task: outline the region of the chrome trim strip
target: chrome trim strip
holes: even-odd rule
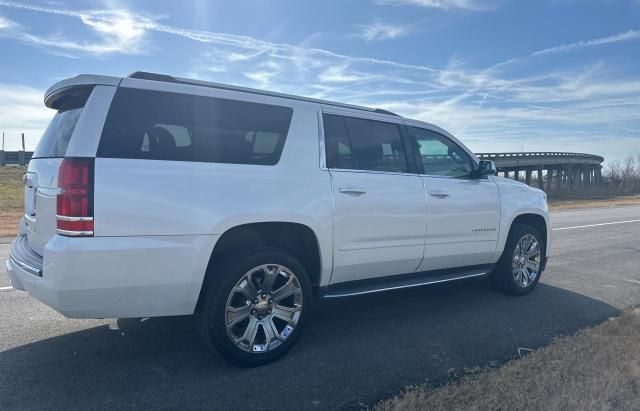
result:
[[[79,222],[84,221],[92,221],[95,219],[92,217],[82,217],[66,216],[56,215],[56,220],[67,221]]]
[[[18,260],[10,251],[9,256],[10,261],[14,264],[19,268],[33,275],[35,275],[39,277],[42,277],[42,269],[40,269]]]
[[[390,287],[369,290],[349,293],[335,294],[328,294],[322,297],[324,298],[337,298],[368,294],[374,293],[394,290],[408,288],[453,281],[477,277],[489,275],[489,272],[482,272],[474,274],[450,278],[437,280],[433,280],[419,283]]]
[[[347,251],[364,250],[384,248],[414,247],[424,247],[425,245],[424,241],[408,242],[404,244],[384,244],[378,245],[378,244],[347,246],[339,247],[339,251]]]
[[[95,232],[91,231],[72,231],[60,229],[56,229],[56,233],[62,235],[75,237],[80,236],[93,236]]]
[[[318,110],[318,127],[319,147],[320,153],[319,151],[320,166],[320,170],[327,171],[328,169],[326,165],[326,159],[325,138],[324,133],[323,114],[322,110]]]
[[[331,171],[340,172],[359,173],[374,174],[393,175],[412,176],[416,176],[420,177],[420,174],[412,173],[393,172],[369,170],[355,169],[328,168]]]

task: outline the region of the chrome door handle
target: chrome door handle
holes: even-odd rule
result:
[[[448,192],[440,191],[433,191],[429,193],[430,195],[431,196],[439,198],[444,198],[449,197],[450,194]]]
[[[357,195],[357,196],[361,195],[366,194],[366,190],[362,189],[363,188],[351,187],[339,187],[339,192],[343,194],[353,195]]]

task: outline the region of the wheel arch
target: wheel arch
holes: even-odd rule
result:
[[[211,282],[210,278],[215,275],[215,267],[223,262],[232,255],[242,250],[248,250],[263,247],[274,247],[279,248],[293,255],[300,261],[307,271],[309,278],[314,289],[320,285],[322,280],[322,256],[319,238],[316,232],[308,225],[296,222],[280,221],[269,221],[267,222],[254,222],[233,226],[224,231],[214,246],[209,259],[198,298],[198,305],[208,286]]]
[[[551,230],[549,222],[548,215],[543,213],[538,210],[524,210],[521,212],[516,214],[511,218],[505,231],[505,235],[502,236],[500,243],[500,255],[502,254],[508,237],[515,225],[520,224],[525,224],[531,226],[537,230],[543,238],[545,254],[548,257],[550,246],[550,234]]]

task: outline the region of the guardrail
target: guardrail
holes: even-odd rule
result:
[[[476,156],[481,159],[511,158],[538,158],[551,157],[558,158],[556,157],[577,158],[586,158],[602,162],[604,161],[604,157],[592,154],[567,152],[503,152],[499,153],[476,153]]]
[[[31,159],[33,155],[33,151],[6,151],[0,150],[0,166],[11,165],[19,165],[26,166]]]

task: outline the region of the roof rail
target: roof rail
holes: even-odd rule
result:
[[[400,117],[399,115],[390,111],[383,109],[378,109],[380,108],[373,110],[374,112],[382,114],[391,115]]]
[[[141,71],[137,71],[130,74],[127,78],[132,78],[139,79],[159,81],[168,82],[178,82],[175,78],[169,75]]]
[[[278,97],[340,107],[360,110],[382,114],[400,117],[400,116],[392,112],[382,109],[378,109],[336,102],[287,94],[283,93],[266,91],[262,90],[211,82],[181,78],[163,74],[140,71],[136,71],[128,76],[128,78],[148,80],[182,84],[221,89]]]

